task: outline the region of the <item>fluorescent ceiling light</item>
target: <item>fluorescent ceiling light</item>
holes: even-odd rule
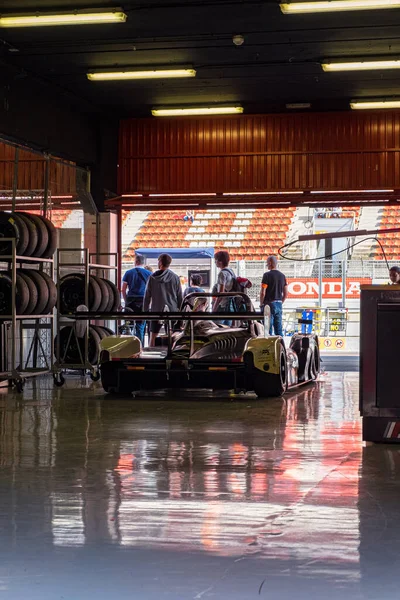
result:
[[[311,194],[352,194],[373,193],[391,193],[395,191],[392,189],[381,189],[379,190],[342,190],[320,191],[311,191]]]
[[[362,61],[352,62],[330,63],[325,63],[321,64],[324,71],[329,72],[354,71],[371,70],[377,70],[400,69],[400,60],[376,60],[374,61]]]
[[[194,203],[188,204],[187,203],[183,204],[182,203],[178,204],[168,203],[169,204],[157,203],[153,203],[139,204],[135,203],[134,205],[122,205],[122,207],[125,207],[130,208],[131,206],[138,207],[190,207],[195,207],[200,205],[198,203]]]
[[[301,2],[287,3],[281,3],[280,6],[282,13],[287,14],[298,14],[322,12],[335,12],[365,10],[375,10],[395,8],[400,8],[400,0],[333,0],[331,1]]]
[[[176,116],[193,115],[211,115],[234,114],[243,113],[243,108],[240,106],[229,107],[225,107],[219,106],[220,107],[197,108],[164,109],[155,109],[151,111],[153,116],[160,117]]]
[[[293,110],[300,109],[307,109],[311,108],[311,103],[287,103],[286,106],[287,109],[295,109]]]
[[[389,202],[389,199],[379,199],[381,198],[374,200],[359,200],[355,201],[354,199],[352,200],[345,200],[335,199],[335,203],[334,206],[338,206],[342,204],[349,204],[353,205],[356,201],[356,205],[370,203],[376,203]],[[331,200],[321,200],[317,201],[311,201],[307,202],[307,204],[318,205],[328,204],[329,205],[333,205],[333,201]]]
[[[161,194],[149,194],[149,197],[206,197],[215,196],[218,194],[214,193],[186,193],[188,194],[183,193],[173,194],[168,194],[165,193]]]
[[[280,202],[260,202],[250,203],[253,205],[263,205],[261,206],[268,205],[272,205],[276,206],[285,205],[290,205],[291,203],[292,202],[283,201],[285,202],[278,201]],[[221,203],[208,203],[207,206],[219,206],[223,207],[230,206],[238,206],[237,202],[233,203],[228,203],[222,202],[224,203],[219,202]]]
[[[0,16],[0,28],[6,28],[24,27],[47,26],[85,25],[93,24],[122,23],[126,21],[127,15],[121,9],[107,10],[98,9],[90,11],[73,11],[66,13],[48,13],[25,15]]]
[[[355,110],[370,109],[396,109],[400,108],[400,100],[395,100],[391,101],[381,101],[351,102],[350,105],[351,109]]]
[[[278,195],[285,195],[302,194],[305,192],[301,191],[284,191],[282,192],[234,192],[224,193],[221,195],[226,196],[243,196],[247,195],[256,196],[269,195],[267,196],[273,195],[271,196]]]
[[[143,195],[141,194],[124,194],[120,197],[124,198],[128,198],[143,197]]]
[[[144,79],[178,78],[191,77],[195,77],[197,72],[193,69],[157,69],[155,70],[130,71],[106,72],[93,72],[87,73],[87,78],[92,81],[104,81],[121,80]]]

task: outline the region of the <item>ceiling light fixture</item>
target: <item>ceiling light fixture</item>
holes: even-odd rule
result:
[[[91,81],[105,81],[122,80],[145,79],[183,78],[188,77],[196,77],[196,70],[192,69],[156,69],[154,70],[131,71],[129,70],[125,71],[103,72],[91,72],[87,73],[87,78]]]
[[[272,205],[276,206],[285,205],[289,205],[292,203],[288,201],[284,201],[280,202],[281,201],[277,202],[255,202],[250,204],[255,205]],[[218,202],[220,203],[208,203],[207,206],[219,206],[223,207],[230,206],[238,206],[236,202],[227,203],[223,202],[224,203]]]
[[[215,115],[234,114],[238,114],[243,113],[243,107],[239,106],[217,106],[215,107],[184,108],[168,109],[155,109],[151,111],[153,116],[159,117],[180,116],[190,115],[194,116],[201,115]]]
[[[342,190],[320,191],[311,191],[311,194],[354,194],[375,193],[393,193],[395,189],[382,189],[380,190]]]
[[[305,192],[301,191],[282,191],[280,192],[234,192],[224,193],[221,195],[226,196],[246,196],[244,195],[259,196],[265,195],[269,196],[280,195],[285,195],[302,194]]]
[[[330,1],[303,2],[281,3],[280,6],[282,13],[287,14],[305,14],[305,13],[354,11],[363,10],[376,10],[400,8],[400,0],[332,0]]]
[[[79,10],[66,13],[39,13],[27,15],[4,15],[0,17],[0,28],[15,28],[52,26],[83,25],[99,24],[122,23],[126,21],[127,15],[120,9],[113,9]]]
[[[400,109],[400,100],[393,100],[391,101],[360,101],[351,102],[350,105],[351,109],[355,110],[378,109]]]
[[[181,193],[173,194],[175,193],[170,194],[165,193],[161,194],[149,194],[149,197],[213,197],[217,195],[216,193]]]
[[[372,61],[366,61],[331,63],[321,63],[322,69],[326,72],[357,71],[370,70],[379,70],[400,69],[400,60],[376,60]]]
[[[292,110],[296,110],[307,109],[311,108],[311,103],[287,103],[286,105],[286,109]]]
[[[356,204],[358,205],[361,204],[374,203],[389,202],[389,199],[382,199],[379,198],[372,200],[357,200]],[[308,201],[307,204],[310,205],[321,205],[326,204],[331,205],[333,204],[332,200],[319,200],[317,201]],[[335,206],[337,205],[338,206],[342,204],[349,204],[354,205],[354,199],[352,200],[347,200],[335,199]]]
[[[168,203],[169,204],[158,203],[154,203],[138,204],[136,203],[132,205],[123,204],[122,207],[131,208],[132,206],[137,207],[183,207],[182,203],[178,204]],[[185,202],[184,206],[187,207],[195,207],[200,205],[196,203],[186,204]]]

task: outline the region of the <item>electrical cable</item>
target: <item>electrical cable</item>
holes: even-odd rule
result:
[[[319,257],[311,258],[306,258],[302,259],[285,256],[282,252],[285,248],[289,248],[295,244],[299,243],[299,239],[284,245],[278,249],[278,254],[281,258],[292,261],[297,262],[313,262],[317,260],[323,260],[327,259],[332,258],[337,255],[347,251],[364,242],[370,240],[376,241],[379,245],[382,251],[387,268],[390,272],[390,266],[385,252],[382,243],[377,237],[371,236],[363,239],[357,242],[348,245],[346,250],[341,250],[331,254]]]

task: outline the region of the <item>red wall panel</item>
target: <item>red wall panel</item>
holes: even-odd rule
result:
[[[354,112],[200,118],[152,119],[128,119],[121,122],[119,149],[119,193],[215,193],[249,191],[372,189],[374,188],[400,188],[400,111],[383,112]]]
[[[26,191],[33,190],[43,190],[45,186],[46,159],[37,153],[31,152],[29,150],[20,148],[18,152],[18,166],[17,189]],[[72,194],[76,193],[76,169],[73,163],[60,162],[50,158],[49,175],[49,189],[52,194]],[[0,141],[0,190],[12,191],[14,178],[16,147]]]

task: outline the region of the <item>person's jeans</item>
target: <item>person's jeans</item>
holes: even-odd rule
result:
[[[226,313],[235,312],[235,307],[232,299],[230,298],[228,304],[224,307],[220,307],[218,311],[216,312],[221,313]],[[232,325],[232,320],[226,319],[224,320],[219,320],[218,319],[217,324],[227,325],[225,326],[231,327]]]
[[[135,321],[134,334],[137,338],[138,337],[142,344],[142,347],[144,344],[144,337],[145,333],[146,321]]]
[[[270,311],[271,315],[270,320],[270,326],[269,335],[276,335],[283,336],[282,320],[282,316],[283,308],[282,302],[273,302],[269,303]]]
[[[141,342],[144,346],[144,340],[146,324],[146,321],[140,321],[134,320],[134,334]],[[130,300],[128,297],[126,304],[127,307],[131,309],[135,312],[138,313],[142,312],[142,302],[138,302],[135,298]]]

